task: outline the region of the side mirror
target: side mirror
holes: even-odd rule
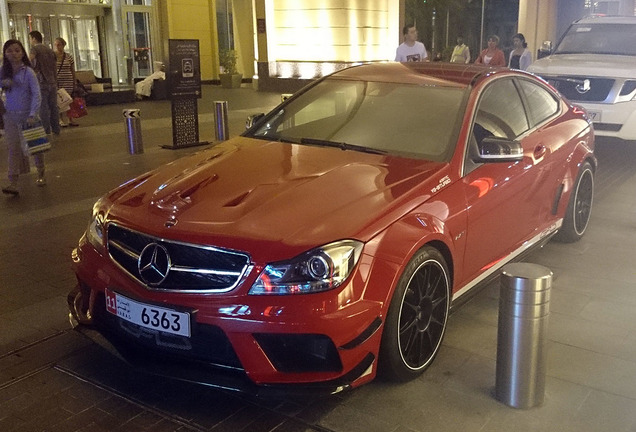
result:
[[[510,162],[521,161],[523,158],[523,149],[519,141],[496,137],[487,137],[483,139],[479,145],[479,162]]]
[[[247,117],[245,126],[247,131],[248,130],[262,118],[266,115],[263,113],[257,113],[259,114],[254,114]]]
[[[538,59],[549,56],[552,52],[553,47],[552,46],[552,42],[550,41],[544,41],[541,46],[538,50],[537,55],[537,59]]]

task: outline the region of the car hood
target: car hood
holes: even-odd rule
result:
[[[253,255],[259,251],[267,251],[267,259],[277,256],[281,259],[319,245],[346,238],[366,240],[432,194],[432,190],[446,173],[448,164],[400,157],[371,154],[348,150],[265,141],[239,137],[167,165],[122,186],[108,196],[107,220],[159,237],[248,251]]]
[[[528,71],[540,75],[552,76],[561,75],[612,77],[616,77],[631,78],[636,77],[636,57],[631,56],[609,55],[573,54],[553,54],[548,57],[537,60],[528,68]]]

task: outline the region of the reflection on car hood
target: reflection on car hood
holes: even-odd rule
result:
[[[277,248],[305,250],[310,247],[345,238],[358,238],[362,240],[380,230],[431,194],[427,179],[448,165],[442,163],[319,147],[265,141],[239,137],[165,166],[136,182],[112,192],[109,198],[113,203],[109,211],[109,219],[154,235],[185,241],[253,251],[266,248],[269,256],[275,255]],[[439,175],[430,181],[439,182]]]
[[[550,56],[536,61],[527,70],[540,76],[545,75],[555,76],[556,75],[569,75],[591,77],[591,76],[608,77],[636,77],[636,56],[603,55],[581,54],[554,54]]]

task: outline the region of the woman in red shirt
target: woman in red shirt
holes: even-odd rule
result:
[[[506,66],[504,54],[498,47],[499,41],[499,36],[493,35],[488,38],[488,48],[484,49],[477,58],[475,62],[477,64],[482,64],[494,67],[497,66]]]

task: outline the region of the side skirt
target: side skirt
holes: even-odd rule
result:
[[[547,228],[537,235],[524,243],[518,248],[498,261],[495,265],[471,281],[459,290],[453,294],[453,299],[451,305],[451,311],[465,303],[473,297],[482,289],[495,279],[499,277],[501,268],[508,263],[520,260],[531,252],[545,245],[553,235],[555,235],[562,225],[563,220],[559,219],[554,224]]]

